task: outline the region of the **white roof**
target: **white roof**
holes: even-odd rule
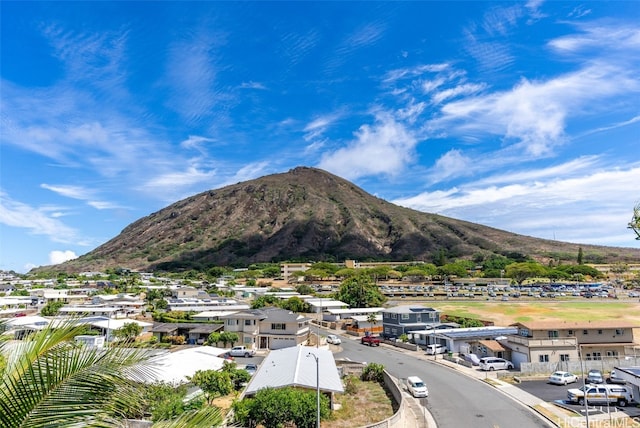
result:
[[[336,300],[327,298],[326,299],[322,298],[312,298],[310,299],[304,299],[306,303],[314,307],[321,308],[331,308],[348,307],[348,304],[341,301]]]
[[[178,384],[188,382],[187,377],[193,376],[197,370],[221,370],[225,360],[217,356],[224,354],[225,349],[208,346],[198,346],[196,347],[188,348],[173,352],[167,352],[152,358],[148,363],[152,369],[152,374],[145,379],[148,383],[163,382],[174,384]]]
[[[361,323],[368,322],[369,315],[355,315],[348,317],[356,321]],[[376,314],[376,322],[382,321],[383,317],[382,318],[382,314]]]
[[[374,307],[372,308],[347,308],[331,309],[327,309],[330,314],[340,315],[345,314],[356,314],[375,313],[380,312],[385,308],[379,307]]]
[[[247,387],[245,394],[254,394],[261,389],[268,387],[278,388],[289,386],[294,386],[312,389],[316,388],[317,371],[318,367],[314,355],[318,358],[320,378],[320,390],[343,393],[343,387],[332,352],[328,349],[303,346],[295,346],[271,351],[261,364],[258,370]]]
[[[40,329],[45,326],[49,324],[50,320],[40,316],[25,316],[23,317],[18,317],[7,319],[6,323],[10,328],[21,327],[27,327],[35,329]]]

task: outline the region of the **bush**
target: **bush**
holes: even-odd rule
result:
[[[382,384],[384,382],[384,378],[383,374],[384,370],[384,366],[382,364],[374,363],[370,363],[365,366],[361,377],[363,381],[374,381]]]

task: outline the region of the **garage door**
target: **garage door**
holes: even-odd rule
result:
[[[296,346],[296,342],[295,338],[273,338],[273,336],[270,340],[270,349],[274,350],[279,349]]]
[[[516,369],[520,369],[520,367],[521,363],[525,363],[529,362],[528,359],[528,355],[520,352],[512,351],[512,355],[511,359]]]

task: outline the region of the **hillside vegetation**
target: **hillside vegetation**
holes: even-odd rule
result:
[[[276,174],[201,193],[172,204],[129,225],[117,236],[84,256],[53,268],[59,271],[73,272],[120,267],[149,271],[161,270],[204,269],[213,266],[246,266],[251,263],[289,261],[342,261],[346,259],[402,261],[412,260],[431,261],[444,255],[450,259],[514,253],[530,256],[538,260],[575,261],[580,247],[584,251],[584,262],[624,262],[640,260],[640,249],[584,245],[528,237],[481,225],[397,206],[367,193],[352,183],[319,169],[299,167],[286,173]]]

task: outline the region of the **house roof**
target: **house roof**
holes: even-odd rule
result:
[[[415,313],[434,312],[438,312],[436,309],[428,307],[418,306],[413,306],[406,305],[402,306],[398,306],[384,309],[383,312],[388,313]]]
[[[640,323],[623,320],[606,320],[602,321],[538,321],[522,322],[511,324],[512,326],[523,327],[532,330],[549,330],[572,329],[596,329],[619,328],[640,328]]]
[[[245,393],[251,395],[266,387],[279,388],[291,386],[313,389],[317,388],[317,378],[319,369],[319,388],[323,391],[343,393],[344,389],[332,353],[329,349],[303,346],[295,346],[277,350],[272,350],[263,361],[247,387]],[[318,359],[317,365],[314,356]]]
[[[291,311],[278,308],[264,308],[263,312],[266,316],[266,320],[270,322],[297,322],[304,321],[310,319],[298,314]]]
[[[147,383],[164,382],[174,384],[184,383],[188,381],[187,377],[193,376],[197,370],[221,370],[225,360],[217,356],[225,354],[225,349],[208,346],[197,346],[199,347],[188,348],[173,352],[166,352],[152,358],[148,363],[152,371],[145,380]]]
[[[499,352],[507,350],[497,341],[495,340],[480,340],[478,343],[483,346],[492,351],[493,352]]]

